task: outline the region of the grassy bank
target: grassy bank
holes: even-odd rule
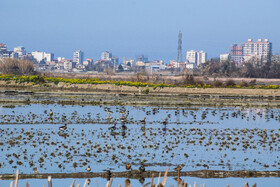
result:
[[[183,83],[176,85],[172,84],[158,83],[140,82],[126,81],[117,81],[101,80],[98,78],[89,78],[85,79],[73,78],[51,77],[41,76],[36,75],[32,76],[19,76],[4,74],[0,74],[0,80],[5,81],[7,85],[12,81],[19,84],[27,83],[31,83],[34,85],[42,85],[48,87],[50,83],[54,83],[56,86],[60,83],[75,84],[109,84],[118,86],[122,86],[122,85],[126,86],[137,87],[137,88],[142,87],[152,88],[152,89],[169,87],[192,88],[220,88],[253,89],[279,89],[280,85],[254,85],[242,82],[240,84],[236,84],[234,81],[230,80],[224,83],[220,83],[214,82],[212,84],[196,83],[195,84]]]

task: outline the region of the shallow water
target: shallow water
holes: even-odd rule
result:
[[[92,166],[92,172],[101,172],[109,168],[112,172],[124,171],[126,163],[131,162],[133,169],[138,169],[140,163],[144,163],[147,170],[165,171],[169,166],[173,168],[179,164],[184,164],[183,171],[191,171],[203,169],[218,170],[256,170],[260,171],[280,169],[279,152],[280,132],[279,117],[280,113],[279,109],[239,108],[208,108],[202,107],[180,108],[135,107],[131,106],[72,106],[32,104],[12,107],[2,106],[0,110],[0,153],[1,174],[10,173],[15,173],[18,168],[24,174],[35,173],[62,173],[84,172],[88,165]],[[129,111],[126,131],[121,128],[120,116],[119,112],[124,110]],[[65,123],[69,124],[67,130],[61,132],[58,128]],[[117,122],[117,129],[113,131],[107,129]],[[54,110],[54,115],[50,121],[49,109]],[[167,116],[169,123],[165,126],[161,124]],[[105,112],[108,108],[113,112],[110,116]],[[147,117],[145,126],[139,121]]]

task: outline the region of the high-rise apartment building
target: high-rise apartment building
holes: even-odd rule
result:
[[[73,57],[73,62],[77,64],[82,64],[83,62],[83,52],[80,50],[78,50],[74,52]]]
[[[203,51],[202,50],[198,52],[197,53],[197,66],[199,66],[201,64],[205,63],[207,58],[207,54]]]
[[[231,47],[231,51],[230,53],[231,59],[235,62],[239,64],[242,62],[243,62],[243,46],[239,44],[233,44]]]
[[[243,51],[244,61],[247,61],[253,58],[259,59],[258,60],[262,63],[269,57],[271,57],[272,47],[272,43],[267,40],[269,39],[264,39],[264,41],[261,40],[263,39],[259,39],[255,42],[254,43],[252,39],[248,39],[248,41],[244,43]]]
[[[186,58],[188,62],[189,63],[197,63],[197,52],[193,50],[189,51],[188,50],[186,54]]]
[[[111,53],[108,51],[104,52],[101,54],[101,60],[111,60],[112,58],[112,53]]]
[[[202,50],[198,52],[193,50],[189,51],[187,51],[186,56],[187,62],[186,67],[188,68],[192,67],[195,68],[200,65],[206,62],[207,57],[207,53],[206,53],[203,51]],[[192,65],[189,64],[194,64]]]
[[[255,42],[254,43],[252,39],[247,39],[249,40],[242,45],[238,44],[234,44],[231,46],[231,50],[230,55],[232,60],[237,63],[239,64],[246,61],[253,60],[258,63],[263,64],[265,61],[270,60],[268,57],[271,57],[272,47],[272,43],[267,40],[269,39],[265,39],[263,42],[262,39],[259,39]]]

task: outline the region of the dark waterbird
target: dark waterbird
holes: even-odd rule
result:
[[[141,166],[139,168],[139,173],[141,173],[145,172],[145,168],[143,164],[141,164]]]
[[[89,166],[85,169],[89,172],[91,171],[91,170],[90,166]]]
[[[131,164],[129,162],[126,166],[126,170],[132,170]]]
[[[60,125],[59,130],[64,131],[67,129],[67,124],[63,125],[65,126],[61,126]]]

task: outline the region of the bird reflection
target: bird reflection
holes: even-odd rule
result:
[[[139,180],[139,181],[141,184],[142,186],[144,184],[145,180],[145,178],[144,177],[140,177]]]

